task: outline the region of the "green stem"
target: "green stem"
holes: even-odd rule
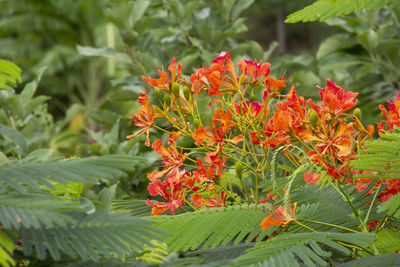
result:
[[[306,219],[301,219],[301,221],[313,223],[329,226],[337,228],[348,231],[356,233],[360,233],[358,231],[345,227],[338,225],[328,223],[319,221],[312,220]]]
[[[307,226],[303,224],[296,220],[295,223],[304,228],[309,230],[313,232],[317,232],[315,230],[310,227]]]
[[[371,201],[370,206],[368,210],[368,211],[364,220],[364,224],[366,228],[368,220],[368,219],[372,209],[374,203],[379,193],[379,191],[383,183],[382,180],[376,191],[373,198],[372,203]]]

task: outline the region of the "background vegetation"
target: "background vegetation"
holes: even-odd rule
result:
[[[354,244],[365,250],[374,239],[382,254],[399,252],[398,196],[391,204],[376,206],[372,217],[386,216],[391,218],[388,228],[376,235],[333,232],[328,226],[321,230],[329,233],[306,234],[293,230],[267,244],[263,241],[255,245],[254,237],[263,234],[258,222],[266,215],[253,205],[244,208],[230,207],[218,212],[207,210],[173,216],[152,218],[144,199],[148,198],[146,173],[160,166],[157,155],[144,145],[144,137],[125,139],[135,130],[128,117],[139,110],[138,99],[141,92],[153,93],[140,77],[154,75],[156,69],[167,66],[174,55],[183,66],[185,75],[201,65],[208,64],[222,51],[230,51],[234,61],[244,58],[271,62],[273,76],[288,75],[300,94],[318,100],[317,84],[323,86],[328,77],[343,87],[360,94],[358,105],[362,111],[364,124],[380,121],[378,105],[394,99],[400,87],[400,1],[318,0],[313,6],[303,9],[315,1],[181,0],[0,0],[0,59],[0,95],[0,264],[4,266],[68,265],[131,264],[256,264],[264,262],[278,266],[287,259],[308,264],[332,264],[321,259],[331,252],[336,263],[353,260],[352,252],[340,244]],[[327,187],[303,187],[294,192],[304,203],[300,216],[315,215],[324,207],[312,206],[314,202],[329,203],[335,199]],[[249,223],[240,228],[228,228],[217,235],[218,225],[211,224],[202,237],[195,239],[193,235],[201,226],[184,233],[180,230],[199,221],[206,223],[214,221],[229,222],[239,219]],[[335,214],[350,214],[344,204],[320,220],[335,224]],[[368,259],[370,263],[400,263],[400,258],[395,254],[387,257]],[[271,250],[278,242],[287,242],[288,246],[277,252]],[[362,207],[361,195],[354,195],[356,206]],[[167,139],[162,133],[153,130],[151,136]],[[318,15],[314,8],[325,12]],[[320,22],[294,22],[303,20]]]

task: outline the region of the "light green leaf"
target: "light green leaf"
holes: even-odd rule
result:
[[[11,256],[14,250],[15,246],[15,245],[11,238],[2,230],[0,230],[0,265],[4,267],[8,267],[15,266],[16,262],[14,260]]]
[[[322,42],[319,47],[316,56],[317,60],[322,60],[320,59],[336,51],[349,47],[349,35],[344,33],[339,33],[341,34],[336,34],[329,37]]]
[[[232,9],[231,16],[232,21],[233,21],[237,19],[241,13],[253,4],[254,0],[238,0],[235,4]]]
[[[132,10],[132,11],[129,17],[129,25],[132,29],[135,25],[135,23],[141,19],[145,13],[150,4],[150,1],[146,0],[138,0],[131,4]]]
[[[86,56],[94,56],[109,57],[113,57],[124,63],[130,63],[130,60],[128,56],[124,53],[118,53],[113,49],[109,47],[96,48],[87,46],[83,46],[77,45],[77,49],[80,54]]]
[[[358,65],[363,64],[359,57],[354,56],[350,54],[340,53],[335,53],[327,56],[323,58],[320,62],[320,67],[321,71],[333,71],[338,69],[341,70],[349,67]]]
[[[26,140],[22,134],[15,130],[9,127],[2,125],[0,125],[0,134],[7,138],[8,139],[17,146],[17,150],[15,152],[20,155],[25,155],[25,154],[27,151],[27,144]]]

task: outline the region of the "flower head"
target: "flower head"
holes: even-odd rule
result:
[[[275,210],[266,218],[261,222],[261,226],[264,231],[268,229],[270,227],[268,226],[277,225],[282,225],[286,226],[287,225],[291,222],[296,220],[295,215],[295,211],[298,203],[294,203],[293,207],[290,208],[290,214],[289,214],[284,206],[281,206]]]
[[[329,79],[327,79],[327,84],[325,88],[319,88],[320,90],[321,101],[322,101],[329,112],[337,116],[342,114],[346,111],[352,109],[356,105],[357,101],[356,97],[358,96],[358,93],[350,92],[345,92],[344,89],[338,86],[333,82]]]
[[[146,140],[145,144],[146,146],[150,146],[149,134],[150,129],[152,128],[154,123],[154,119],[158,117],[152,109],[150,108],[149,103],[148,97],[145,93],[141,93],[141,95],[138,102],[142,105],[139,112],[135,114],[131,120],[131,121],[135,123],[133,124],[139,127],[142,127],[142,129],[131,135],[129,135],[125,138],[131,138],[137,135],[139,136],[144,134],[145,132],[146,134]]]
[[[178,81],[181,77],[182,71],[182,67],[179,63],[178,66],[178,70],[176,73],[176,61],[175,57],[173,57],[170,64],[168,68],[169,72],[169,74],[160,70],[157,70],[157,71],[159,75],[159,79],[154,79],[150,77],[145,77],[143,74],[142,79],[145,81],[151,86],[154,87],[158,87],[163,90],[169,92],[170,90],[169,88],[169,84]]]

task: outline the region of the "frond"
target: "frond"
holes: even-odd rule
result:
[[[321,187],[312,184],[294,189],[290,196],[293,202],[298,202],[298,209],[296,213],[296,218],[313,229],[319,231],[343,231],[343,228],[330,226],[328,224],[349,228],[357,227],[360,223],[354,216],[354,212],[350,205],[346,201],[334,188],[332,185],[328,184]],[[357,209],[358,213],[362,215],[367,213],[368,208],[365,204],[371,201],[373,195],[363,198],[357,198],[358,194],[354,194],[348,193],[352,199],[352,205]],[[383,216],[380,213],[379,215],[374,207],[369,215],[369,221],[378,219]],[[295,232],[303,231],[305,230],[298,226],[293,226],[288,230]],[[342,187],[343,190],[350,191],[351,187],[352,186]]]
[[[123,199],[121,200],[117,200],[113,201],[112,206],[113,210],[123,211],[127,211],[130,215],[135,216],[150,216],[152,207],[146,204],[146,200],[136,199]]]
[[[123,155],[108,155],[106,156],[85,158],[83,159],[65,159],[42,162],[18,161],[8,161],[1,166],[0,173],[1,182],[22,193],[27,193],[23,185],[27,184],[38,190],[40,185],[45,185],[53,189],[52,180],[66,185],[68,181],[81,182],[96,182],[100,179],[108,180],[125,175],[124,170],[133,170],[134,166],[146,160],[142,158]]]
[[[400,194],[397,194],[393,196],[388,200],[378,205],[378,212],[386,212],[387,214],[387,215],[396,217],[396,218],[400,219]]]
[[[35,252],[39,259],[46,259],[48,252],[54,260],[59,260],[64,253],[73,258],[96,261],[102,258],[110,259],[113,258],[124,258],[135,250],[141,250],[144,243],[152,247],[151,240],[160,240],[161,231],[151,226],[151,222],[142,218],[137,218],[122,214],[111,214],[103,212],[97,212],[89,215],[83,214],[71,214],[77,223],[69,223],[64,226],[58,226],[46,228],[42,227],[38,229],[32,228],[22,228],[18,231],[19,237],[23,240],[22,245],[23,253],[28,256]]]
[[[328,185],[327,186],[319,187],[316,185],[307,185],[305,186],[294,190],[291,195],[292,200],[298,202],[298,211],[296,214],[296,218],[300,220],[305,219],[325,222],[339,225],[347,227],[353,227],[359,224],[357,220],[351,216],[353,213],[350,207],[338,192],[332,187]],[[327,228],[325,226],[311,223],[307,225],[316,230],[320,231],[324,230],[335,231],[335,229]]]
[[[400,133],[386,133],[377,140],[369,141],[365,143],[366,148],[359,151],[355,157],[357,159],[350,161],[350,166],[361,171],[370,171],[374,173],[360,174],[354,176],[357,179],[369,178],[374,179],[400,179]]]
[[[381,254],[387,254],[396,252],[400,251],[400,233],[397,231],[390,230],[386,229],[382,229],[384,230],[379,231],[376,236],[376,241],[374,242],[377,248]]]
[[[384,266],[391,267],[400,266],[400,254],[391,254],[387,255],[381,255],[371,256],[351,261],[339,265],[335,265],[338,267],[351,267],[360,266],[367,267]]]
[[[16,264],[14,260],[11,256],[14,250],[15,246],[14,242],[7,233],[0,229],[0,266],[7,267],[15,266],[15,264]]]
[[[263,231],[260,225],[261,221],[266,215],[264,210],[267,206],[263,204],[257,205],[253,205],[233,206],[216,209],[206,209],[194,212],[189,212],[173,216],[161,216],[153,217],[156,226],[171,234],[165,238],[169,251],[182,251],[193,250],[201,247],[202,249],[213,248],[226,245],[232,241],[235,245],[244,240],[247,245],[255,239],[261,240],[271,232]]]
[[[206,263],[211,263],[230,264],[234,263],[232,259],[234,259],[244,254],[246,250],[254,246],[254,241],[253,243],[247,244],[228,245],[224,246],[219,246],[215,248],[203,249],[196,250],[194,251],[190,251],[184,254],[184,256],[198,256],[202,258]]]
[[[379,9],[386,5],[390,5],[393,7],[399,4],[397,0],[334,0],[336,1],[328,0],[318,0],[310,5],[296,12],[289,15],[285,21],[287,23],[293,23],[301,21],[305,22],[318,20],[323,21],[331,17],[350,13],[361,10],[370,10]]]
[[[31,197],[16,195],[14,196],[9,194],[0,196],[0,225],[8,229],[13,229],[17,230],[23,227],[26,228],[33,228],[38,229],[46,227],[53,227],[57,226],[64,227],[69,223],[74,223],[75,221],[72,217],[64,212],[79,211],[83,211],[79,202],[75,202],[57,199],[58,198],[46,199],[38,199],[36,195]]]
[[[367,249],[368,247],[375,238],[373,234],[357,233],[349,233],[313,232],[311,233],[280,234],[267,241],[258,243],[252,248],[246,251],[246,253],[235,260],[242,266],[247,266],[251,264],[264,263],[265,266],[302,266],[302,262],[307,266],[314,266],[318,265],[326,266],[328,263],[326,259],[331,256],[332,252],[326,250],[330,248],[348,255],[353,251],[349,249],[344,244],[354,245],[361,248]]]
[[[0,90],[4,90],[11,91],[13,90],[11,89],[16,87],[18,83],[22,82],[21,73],[21,69],[10,61],[0,59]]]

